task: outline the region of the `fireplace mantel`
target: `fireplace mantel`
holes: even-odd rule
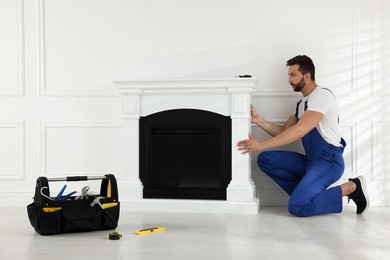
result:
[[[194,93],[207,94],[215,94],[235,92],[243,92],[250,93],[254,91],[254,88],[257,84],[257,80],[252,78],[233,78],[229,79],[182,79],[160,80],[135,80],[129,81],[123,80],[114,81],[121,93],[121,94],[125,95],[138,93],[147,94],[190,94]]]
[[[251,177],[251,163],[249,154],[242,154],[236,149],[236,144],[239,140],[246,139],[251,129],[250,118],[251,93],[258,87],[258,81],[253,78],[223,78],[221,79],[183,79],[161,80],[126,80],[114,81],[123,99],[123,109],[122,113],[123,125],[123,170],[122,177],[118,184],[121,197],[121,206],[123,210],[130,211],[186,212],[228,213],[251,214],[257,214],[259,209],[259,199],[255,197],[255,187]],[[171,199],[143,199],[143,187],[139,177],[139,117],[171,109],[183,109],[181,108],[199,109],[213,112],[232,117],[232,179],[227,189],[227,200],[193,200]]]

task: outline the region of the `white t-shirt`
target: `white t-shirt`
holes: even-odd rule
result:
[[[343,146],[340,144],[341,138],[341,134],[339,129],[338,120],[339,120],[338,107],[336,99],[332,92],[328,89],[319,87],[316,87],[311,94],[306,97],[302,98],[302,102],[299,104],[298,113],[298,118],[300,118],[306,109],[305,108],[307,103],[307,110],[315,111],[321,113],[325,116],[316,128],[324,140],[330,144],[339,147]]]

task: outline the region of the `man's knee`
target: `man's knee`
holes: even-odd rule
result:
[[[301,217],[305,217],[310,216],[309,212],[310,206],[307,202],[299,201],[295,200],[290,198],[289,202],[288,203],[288,209],[289,213],[295,216]]]
[[[258,158],[257,163],[260,169],[264,171],[264,172],[268,172],[268,170],[272,168],[272,163],[271,165],[270,159],[269,152],[263,152],[259,154]]]

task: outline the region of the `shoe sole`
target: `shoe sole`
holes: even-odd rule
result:
[[[361,175],[361,176],[358,177],[358,178],[360,181],[363,194],[366,200],[366,205],[365,209],[359,214],[363,214],[368,209],[370,205],[370,201],[368,195],[367,187],[365,177]]]

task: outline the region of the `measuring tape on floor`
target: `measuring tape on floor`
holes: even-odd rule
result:
[[[122,238],[122,234],[117,232],[111,232],[107,234],[107,238],[110,240],[118,240]]]
[[[153,227],[155,228],[151,228],[139,230],[136,231],[135,234],[140,235],[156,232],[159,232],[167,230],[163,227]]]

